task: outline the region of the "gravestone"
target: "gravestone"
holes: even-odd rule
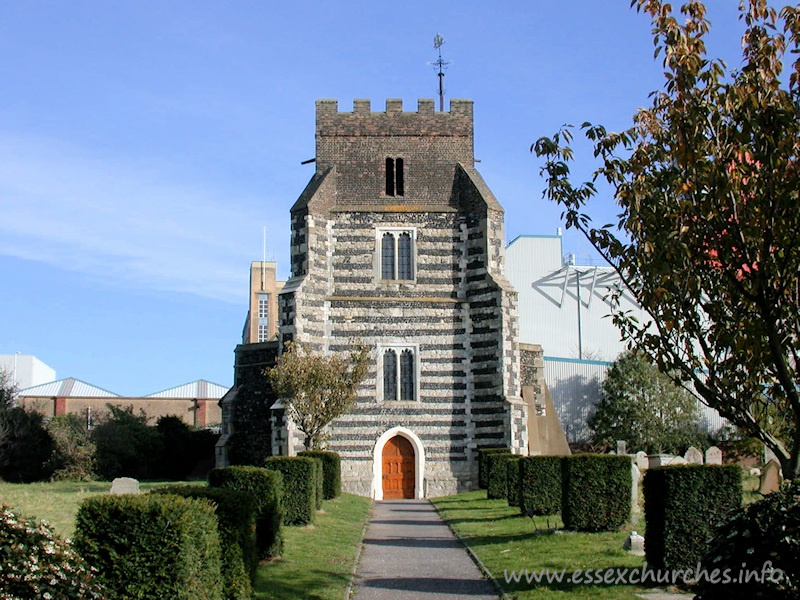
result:
[[[640,535],[635,531],[632,531],[630,535],[626,539],[623,546],[623,549],[637,556],[645,556],[644,543],[644,537]]]
[[[722,452],[719,448],[715,446],[711,446],[706,450],[705,455],[705,463],[709,465],[722,465]]]
[[[782,482],[781,468],[778,462],[774,460],[771,460],[764,466],[760,481],[758,492],[763,495],[769,494],[778,490]]]
[[[667,464],[673,466],[682,465],[684,465],[688,464],[686,459],[684,457],[678,456],[674,456]]]
[[[690,447],[686,452],[684,456],[685,459],[688,464],[703,464],[703,453],[695,447]]]
[[[620,455],[624,455],[628,453],[627,452],[626,441],[620,440],[619,439],[616,443],[616,454]]]
[[[638,468],[641,472],[649,468],[649,460],[647,454],[643,451],[638,451],[635,456],[635,460]]]
[[[139,485],[139,481],[133,478],[123,477],[114,479],[111,487],[110,494],[115,495],[138,494],[140,493]]]
[[[632,485],[631,492],[631,507],[633,512],[636,513],[640,512],[639,503],[639,489],[640,471],[634,460],[632,461],[631,466]]]
[[[649,467],[655,467],[664,466],[671,463],[674,458],[674,456],[670,454],[654,454],[648,456]]]

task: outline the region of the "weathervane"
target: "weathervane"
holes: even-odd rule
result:
[[[442,45],[445,43],[444,39],[438,32],[434,38],[434,48],[438,50],[438,60],[432,64],[433,67],[438,69],[439,87],[439,108],[440,112],[444,112],[444,88],[443,84],[444,78],[444,73],[447,67],[450,63],[443,60],[441,50]]]

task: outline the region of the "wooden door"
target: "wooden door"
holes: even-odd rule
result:
[[[390,439],[384,446],[382,456],[382,478],[383,496],[384,500],[405,499],[413,499],[415,488],[415,463],[414,450],[410,441],[399,435]]]

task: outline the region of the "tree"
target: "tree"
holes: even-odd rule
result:
[[[96,472],[102,480],[109,480],[124,476],[142,478],[150,476],[161,453],[161,436],[155,428],[147,425],[148,418],[144,411],[140,410],[139,414],[134,414],[133,406],[119,407],[107,404],[108,413],[100,418],[100,423],[92,430],[92,439],[96,445]]]
[[[652,106],[638,111],[630,128],[618,134],[585,122],[582,127],[601,163],[592,180],[575,186],[570,180],[572,130],[567,126],[552,137],[539,139],[531,149],[545,159],[546,197],[562,204],[568,227],[577,228],[616,271],[652,321],[639,322],[616,305],[614,320],[628,341],[654,359],[662,371],[670,375],[746,433],[761,440],[775,452],[787,477],[800,477],[800,445],[800,223],[800,57],[790,64],[788,83],[781,81],[785,51],[800,51],[800,9],[788,5],[778,13],[763,0],[744,0],[739,10],[745,26],[742,67],[730,72],[722,61],[707,58],[703,39],[710,28],[702,2],[690,0],[680,8],[686,21],[679,23],[669,5],[657,0],[633,0],[633,5],[650,15],[657,56],[662,53],[666,82],[663,90],[652,94]],[[606,180],[613,190],[620,211],[616,235],[610,224],[595,228],[586,207],[597,193],[596,180]],[[775,416],[788,422],[789,436],[782,436]]]
[[[50,467],[54,470],[53,479],[90,481],[94,477],[95,445],[91,438],[91,434],[84,419],[76,413],[68,413],[54,416],[47,425],[47,429],[53,441],[53,449],[50,459]]]
[[[643,450],[648,453],[668,452],[683,453],[689,446],[702,443],[703,437],[699,430],[699,412],[695,398],[681,387],[677,386],[640,352],[632,351],[621,355],[611,367],[603,384],[603,395],[588,423],[593,432],[593,443],[611,448],[617,440],[625,440],[631,450]]]
[[[16,384],[13,379],[11,374],[6,370],[0,367],[0,410],[13,407],[14,405],[18,390]]]
[[[355,403],[358,387],[366,375],[369,362],[369,353],[364,346],[359,345],[347,356],[314,354],[297,344],[289,343],[275,366],[267,372],[274,390],[282,400],[290,417],[305,436],[304,443],[305,449],[318,449],[323,446],[323,429],[337,417],[348,412]]]

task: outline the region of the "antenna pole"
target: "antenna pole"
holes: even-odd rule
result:
[[[263,290],[265,289],[266,269],[266,225],[263,228],[263,240],[262,245],[263,249],[262,258],[262,269],[261,289]]]
[[[438,52],[438,60],[432,64],[438,70],[437,74],[439,83],[439,111],[444,112],[444,75],[449,62],[443,60],[441,51],[441,47],[445,42],[443,37],[437,33],[434,38],[434,47]]]

